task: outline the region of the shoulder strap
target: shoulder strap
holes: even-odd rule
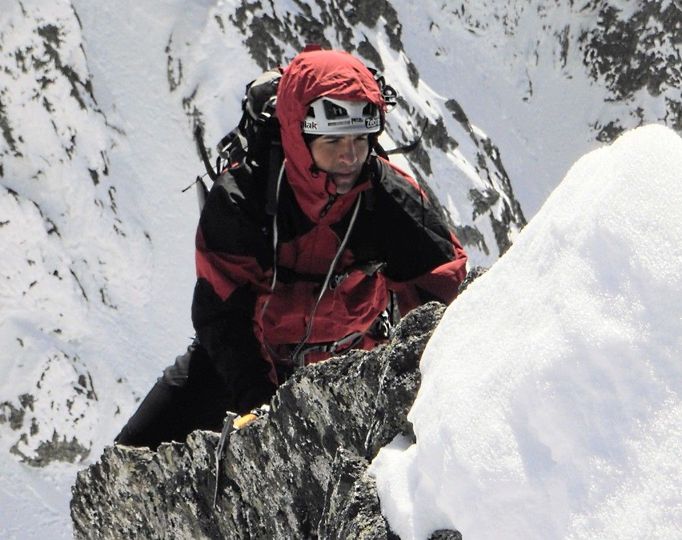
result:
[[[278,195],[278,183],[280,171],[284,158],[283,150],[280,139],[273,138],[270,143],[269,148],[268,165],[266,191],[266,203],[265,210],[268,215],[273,216],[277,215]]]
[[[217,172],[211,165],[206,147],[204,143],[203,134],[203,128],[198,123],[194,131],[194,137],[197,149],[208,174],[212,181],[216,180],[218,176],[219,170]],[[216,169],[220,169],[218,161]]]

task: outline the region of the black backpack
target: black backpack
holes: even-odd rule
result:
[[[274,69],[265,72],[247,84],[241,106],[242,116],[237,126],[221,139],[217,146],[218,154],[215,167],[211,164],[203,138],[203,128],[199,125],[195,128],[194,135],[199,153],[206,169],[206,173],[213,182],[225,169],[229,169],[232,174],[240,176],[257,174],[261,177],[269,177],[272,170],[275,176],[283,159],[278,119],[275,112],[277,88],[281,77],[281,70]],[[198,190],[200,210],[203,206],[208,190],[202,176],[197,176],[196,183]],[[268,187],[274,183],[268,178]]]

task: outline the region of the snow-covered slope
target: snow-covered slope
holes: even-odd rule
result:
[[[531,218],[574,162],[586,152],[612,139],[624,130],[655,121],[682,131],[682,6],[679,1],[662,0],[647,2],[611,0],[605,2],[562,0],[451,1],[427,0],[423,2],[395,2],[401,21],[411,21],[402,28],[405,50],[418,61],[420,74],[437,93],[455,98],[475,124],[485,131],[499,148],[504,165],[526,217]]]
[[[142,3],[137,2],[0,0],[0,370],[0,537],[68,537],[68,487],[80,460],[91,461],[115,434],[159,372],[184,347],[192,333],[188,315],[193,281],[193,234],[197,214],[193,194],[180,192],[202,168],[195,153],[190,131],[195,121],[205,124],[207,142],[217,141],[236,121],[244,84],[266,67],[286,62],[309,40],[352,50],[383,71],[405,100],[389,115],[387,146],[412,140],[428,119],[421,149],[402,162],[439,194],[476,264],[491,265],[515,238],[526,217],[532,217],[575,158],[622,129],[653,119],[680,129],[680,2],[583,2],[529,0],[525,2],[416,2],[328,3],[226,1]]]
[[[632,538],[678,538],[682,532],[682,364],[682,195],[677,186],[682,175],[682,139],[666,127],[647,126],[622,135],[611,147],[598,150],[580,159],[503,258],[450,306],[422,356],[422,385],[408,418],[413,422],[417,443],[406,447],[401,440],[382,450],[373,465],[383,506],[391,525],[403,539],[421,539],[440,528],[458,529],[465,538],[487,539]]]
[[[19,409],[10,402],[2,404],[18,433],[10,450],[36,466],[50,461],[49,453],[63,451],[87,456],[89,443],[76,440],[76,434],[90,431],[98,420],[92,408],[98,397],[80,345],[90,334],[90,316],[116,311],[124,281],[112,279],[127,253],[139,257],[145,252],[137,248],[136,231],[118,215],[118,186],[109,179],[109,153],[114,141],[107,119],[94,98],[77,19],[71,9],[42,11],[20,12],[26,6],[16,3],[10,12],[2,12],[7,23],[3,49],[11,52],[0,59],[3,65],[2,121],[4,138],[0,200],[2,207],[2,322],[3,354],[1,358],[5,383],[19,399]]]
[[[172,106],[134,82],[146,76],[146,84],[164,89],[163,43],[147,47],[159,54],[158,78],[148,64],[153,54],[113,61],[129,47],[107,43],[106,36],[122,40],[126,24],[122,18],[115,33],[97,32],[97,44],[108,49],[93,61],[85,50],[86,34],[94,29],[83,12],[80,19],[69,3],[25,2],[3,2],[0,11],[1,46],[0,67],[0,244],[3,250],[0,259],[0,380],[0,537],[69,537],[68,498],[76,467],[67,464],[97,456],[161,367],[185,344],[192,331],[187,316],[193,281],[192,237],[197,208],[192,196],[180,196],[180,189],[191,181],[195,158],[190,139],[185,135],[182,112],[171,117]],[[131,27],[131,43],[144,37],[143,27]],[[119,77],[110,82],[102,71]],[[165,137],[173,143],[161,151]]]

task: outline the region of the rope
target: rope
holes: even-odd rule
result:
[[[362,193],[359,193],[348,228],[334,258],[331,263],[324,282],[315,304],[311,311],[309,320],[306,326],[306,330],[305,334],[292,354],[292,358],[296,359],[307,342],[311,334],[315,315],[324,294],[328,288],[331,277],[345,247],[352,231],[359,211],[362,197]]]

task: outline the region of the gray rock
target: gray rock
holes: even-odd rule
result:
[[[429,538],[429,540],[462,540],[462,535],[457,531],[441,529],[442,530],[435,531]]]
[[[231,436],[222,465],[217,508],[212,507],[215,462],[214,453],[220,435],[200,430],[191,434],[185,443],[162,444],[155,453],[146,449],[115,447],[106,448],[99,462],[80,472],[72,489],[71,511],[76,538],[395,538],[381,514],[375,483],[365,472],[369,460],[399,433],[410,435],[412,429],[405,417],[419,388],[419,358],[445,307],[433,302],[410,313],[400,323],[391,342],[370,352],[358,351],[300,370],[276,392],[269,414]]]
[[[331,479],[328,485],[322,516],[319,523],[318,538],[380,539],[397,538],[389,529],[382,515],[374,481],[366,473],[368,461],[340,447],[333,463]]]

